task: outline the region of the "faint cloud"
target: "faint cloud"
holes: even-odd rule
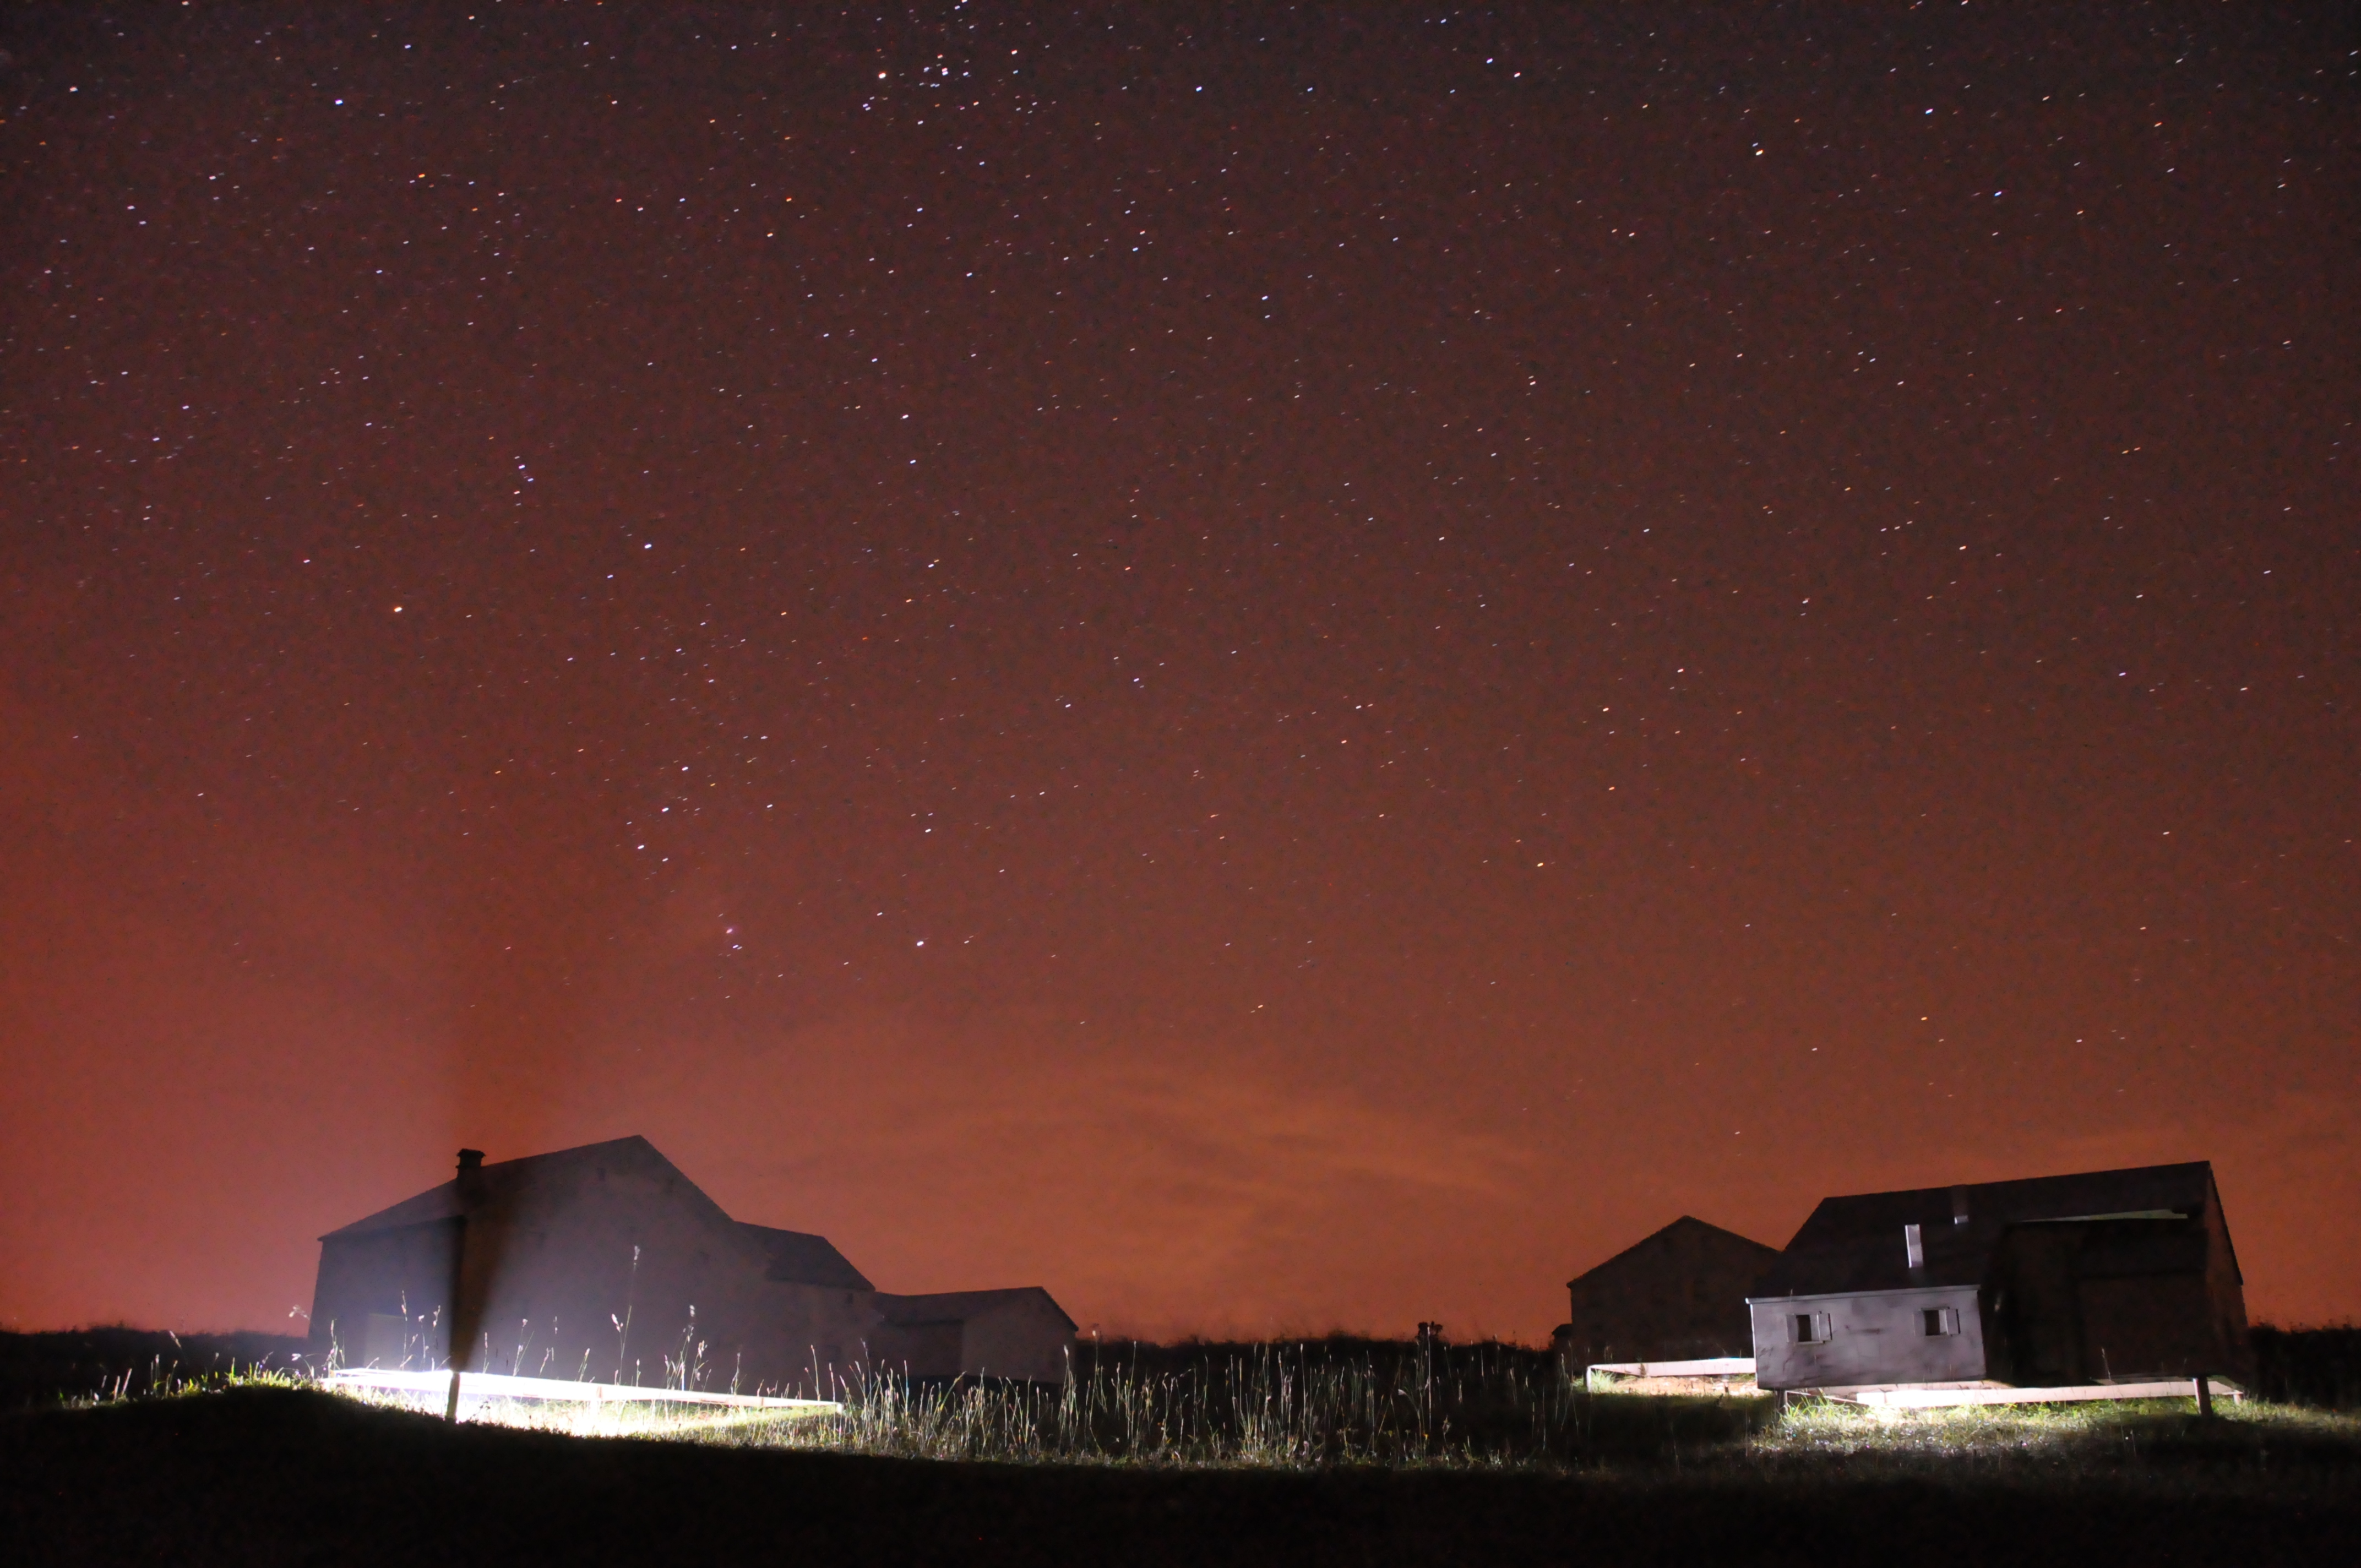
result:
[[[900,1016],[835,1022],[731,1067],[731,1092],[668,1103],[649,1135],[714,1190],[731,1212],[777,1224],[830,1231],[861,1266],[890,1289],[1046,1283],[1081,1317],[1159,1332],[1332,1325],[1394,1308],[1416,1314],[1420,1277],[1466,1232],[1469,1213],[1517,1206],[1534,1185],[1532,1154],[1433,1113],[1389,1107],[1343,1084],[1312,1084],[1208,1053],[1042,1049],[1040,1019],[992,1014],[950,1028]]]

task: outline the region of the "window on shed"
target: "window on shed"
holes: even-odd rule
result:
[[[1795,1343],[1820,1343],[1828,1340],[1831,1332],[1830,1315],[1825,1312],[1808,1312],[1793,1314],[1792,1328]]]
[[[1956,1335],[1960,1332],[1959,1314],[1956,1308],[1944,1307],[1921,1310],[1922,1333],[1928,1337]]]

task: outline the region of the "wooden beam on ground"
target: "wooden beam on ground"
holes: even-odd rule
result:
[[[2243,1391],[2225,1379],[2207,1378],[2202,1392],[2196,1377],[2138,1382],[2039,1387],[1905,1387],[1809,1390],[1840,1401],[1883,1409],[1919,1409],[2196,1398],[2209,1407],[2213,1394],[2225,1393],[2235,1401]]]
[[[478,1373],[463,1375],[465,1394],[478,1399],[518,1399],[598,1404],[644,1403],[711,1405],[804,1415],[841,1414],[843,1405],[836,1401],[731,1394],[703,1390],[602,1384]],[[334,1371],[324,1380],[330,1388],[372,1388],[429,1394],[449,1392],[455,1404],[462,1381],[448,1371],[412,1371],[363,1368]]]

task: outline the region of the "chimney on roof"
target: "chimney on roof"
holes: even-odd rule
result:
[[[1911,1270],[1922,1267],[1924,1264],[1921,1225],[1915,1223],[1908,1223],[1904,1226],[1906,1265]]]
[[[481,1192],[484,1152],[477,1149],[464,1148],[458,1151],[457,1161],[456,1184],[461,1195],[471,1198]]]
[[[1951,1205],[1952,1222],[1955,1226],[1967,1225],[1970,1218],[1968,1190],[1965,1186],[1955,1186],[1951,1190]]]

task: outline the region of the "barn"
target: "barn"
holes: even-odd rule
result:
[[[2251,1359],[2239,1271],[2210,1163],[2194,1162],[2006,1181],[1828,1198],[1820,1203],[1748,1298],[1758,1386],[1769,1390],[1988,1383],[2049,1387],[2212,1374],[2247,1376]]]
[[[826,1237],[735,1221],[642,1136],[486,1165],[479,1152],[463,1149],[455,1179],[323,1236],[312,1321],[314,1351],[347,1366],[443,1367],[600,1381],[816,1393],[865,1367],[930,1378],[964,1376],[1060,1380],[1075,1325],[1045,1289],[1032,1288],[906,1296],[879,1291]]]
[[[1751,1332],[1746,1299],[1757,1280],[1780,1255],[1777,1249],[1686,1214],[1568,1282],[1570,1320],[1554,1332],[1558,1355],[1570,1373],[1596,1364],[1698,1360],[1750,1354]]]

